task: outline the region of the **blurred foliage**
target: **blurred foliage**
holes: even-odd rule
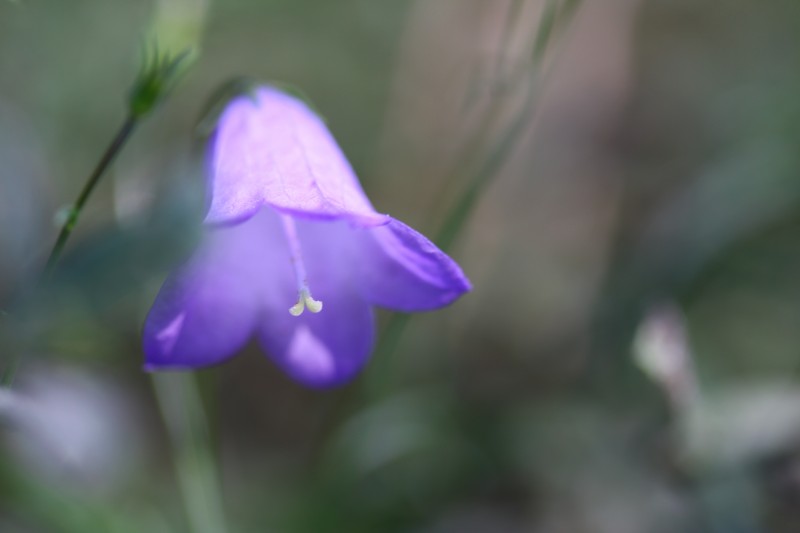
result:
[[[488,172],[450,250],[474,282],[475,291],[449,309],[415,318],[355,383],[337,391],[308,391],[288,380],[252,346],[227,364],[197,373],[229,531],[609,532],[792,532],[800,527],[800,358],[800,99],[800,4],[793,0],[767,2],[675,0],[596,2],[437,0],[402,1],[237,0],[169,2],[21,0],[0,5],[0,358],[20,357],[20,399],[42,397],[25,382],[62,365],[92,384],[51,385],[53,391],[94,391],[53,400],[57,418],[73,412],[98,422],[97,431],[129,434],[130,460],[93,470],[67,461],[37,471],[18,452],[36,428],[17,423],[17,404],[0,403],[6,446],[0,460],[0,532],[197,531],[181,500],[207,464],[163,422],[141,363],[138,328],[163,278],[195,245],[203,208],[203,143],[193,133],[212,92],[239,75],[302,87],[337,137],[377,207],[434,236],[509,130],[509,148]],[[52,281],[38,289],[34,282],[55,236],[57,215],[74,197],[125,112],[125,97],[136,75],[142,41],[155,33],[161,42],[199,43],[193,68],[131,141],[93,197]],[[535,89],[535,109],[525,107],[521,72]],[[552,15],[573,8],[576,19],[564,27],[553,26]],[[181,381],[161,390],[181,407]],[[93,407],[125,405],[120,416]],[[62,430],[65,438],[85,426],[77,422]]]

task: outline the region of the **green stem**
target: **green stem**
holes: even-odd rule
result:
[[[193,533],[224,533],[226,529],[223,513],[222,496],[219,487],[219,476],[215,466],[215,459],[210,446],[210,434],[208,424],[194,375],[187,373],[151,374],[151,380],[159,408],[170,438],[178,483],[190,528]]]
[[[512,3],[507,12],[504,20],[500,46],[498,48],[497,56],[495,60],[494,73],[494,79],[497,80],[501,79],[503,75],[504,57],[505,52],[511,43],[514,35],[514,25],[518,23],[522,20],[521,16],[525,0],[512,0]]]
[[[129,114],[105,151],[87,180],[77,199],[69,212],[46,262],[42,276],[42,280],[48,280],[52,275],[68,240],[77,222],[83,208],[108,167],[112,163],[132,134],[140,116]],[[0,386],[9,387],[13,384],[18,364],[18,356],[13,356],[0,377]]]
[[[525,94],[524,101],[518,112],[514,113],[514,118],[501,133],[501,139],[494,144],[491,150],[478,166],[472,178],[453,206],[447,213],[439,230],[435,235],[434,241],[445,253],[451,247],[467,222],[482,193],[490,184],[517,144],[534,111],[537,93],[535,80],[531,80]],[[547,47],[551,42],[556,24],[561,21],[567,23],[573,18],[580,0],[566,0],[562,5],[556,0],[548,0],[537,29],[531,59],[531,75],[536,76],[541,66],[544,53]],[[394,312],[389,319],[378,341],[375,351],[385,362],[381,365],[387,365],[411,319],[411,315]],[[491,125],[502,107],[502,102],[494,102],[485,115],[478,130],[478,135],[472,142],[466,156],[478,152],[478,146],[484,142],[488,132],[492,131]],[[370,388],[377,394],[384,388],[390,372],[379,370],[373,374],[378,377]],[[452,174],[446,185],[450,184],[460,172]]]
[[[529,89],[523,106],[513,122],[477,171],[473,179],[449,211],[442,226],[435,236],[434,242],[445,252],[450,248],[466,223],[481,194],[490,183],[515,147],[517,146],[522,133],[532,114],[535,101],[535,90]],[[387,365],[403,333],[410,322],[412,315],[401,313],[392,313],[378,341],[375,351],[383,362],[382,365]],[[370,386],[375,394],[384,389],[390,372],[378,370],[376,379]]]
[[[209,438],[207,422],[193,375],[154,375],[152,379],[155,395],[172,442],[178,484],[192,531],[196,533],[225,533],[225,529],[216,466],[208,445]],[[157,56],[155,63],[144,71],[134,88],[127,116],[107,147],[83,187],[69,212],[45,264],[41,281],[50,279],[85,206],[99,182],[129,140],[141,118],[149,114],[166,91],[168,81],[176,82],[176,71],[189,53],[185,52],[174,59],[164,58],[162,63]],[[13,381],[18,360],[15,356],[0,377],[0,386],[10,386]]]
[[[517,145],[520,138],[531,117],[534,107],[535,100],[534,96],[535,92],[531,87],[526,95],[524,104],[517,117],[503,135],[501,139],[476,172],[475,176],[448,213],[442,226],[435,236],[435,242],[445,252],[450,248],[472,212],[479,197],[505,162],[510,154]]]
[[[44,270],[44,279],[49,279],[55,268],[66,244],[72,232],[76,225],[83,208],[108,167],[112,163],[132,134],[138,122],[137,116],[129,114],[105,151],[87,180],[77,199],[71,208],[48,258]]]

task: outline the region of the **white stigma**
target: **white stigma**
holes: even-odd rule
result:
[[[306,308],[313,313],[319,313],[323,307],[323,302],[314,299],[311,294],[308,284],[302,252],[294,220],[288,215],[281,215],[281,219],[290,249],[292,263],[297,284],[298,298],[297,303],[289,308],[289,313],[294,316],[300,316]]]
[[[294,316],[300,316],[306,308],[313,313],[319,313],[323,307],[323,302],[314,299],[307,288],[304,288],[300,291],[297,303],[288,310]]]

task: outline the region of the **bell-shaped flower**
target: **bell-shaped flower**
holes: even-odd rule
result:
[[[255,335],[265,352],[288,374],[305,385],[323,387],[345,383],[363,367],[373,347],[373,305],[405,312],[427,311],[450,304],[472,287],[458,265],[424,236],[399,221],[375,211],[360,186],[354,172],[322,120],[303,101],[267,85],[231,101],[220,116],[211,147],[209,177],[210,206],[206,218],[206,237],[193,256],[167,278],[145,322],[144,343],[147,370],[190,369],[218,363],[232,356]]]

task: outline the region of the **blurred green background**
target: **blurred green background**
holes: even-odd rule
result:
[[[800,531],[800,56],[800,3],[692,0],[497,0],[207,0],[0,0],[0,362],[20,361],[13,389],[1,389],[0,532],[523,532],[568,533]],[[150,377],[141,370],[139,328],[165,274],[196,244],[203,207],[203,145],[194,128],[214,90],[239,74],[300,86],[324,116],[376,207],[434,237],[475,180],[486,184],[448,251],[460,263],[476,288],[448,309],[413,317],[398,336],[381,345],[368,369],[352,384],[334,391],[309,391],[285,377],[254,345],[226,364],[193,374]],[[64,212],[124,117],[127,94],[140,66],[142,47],[156,39],[166,51],[199,45],[198,58],[176,89],[140,127],[88,204],[55,278],[43,290],[35,284]],[[398,320],[381,311],[381,329]]]

